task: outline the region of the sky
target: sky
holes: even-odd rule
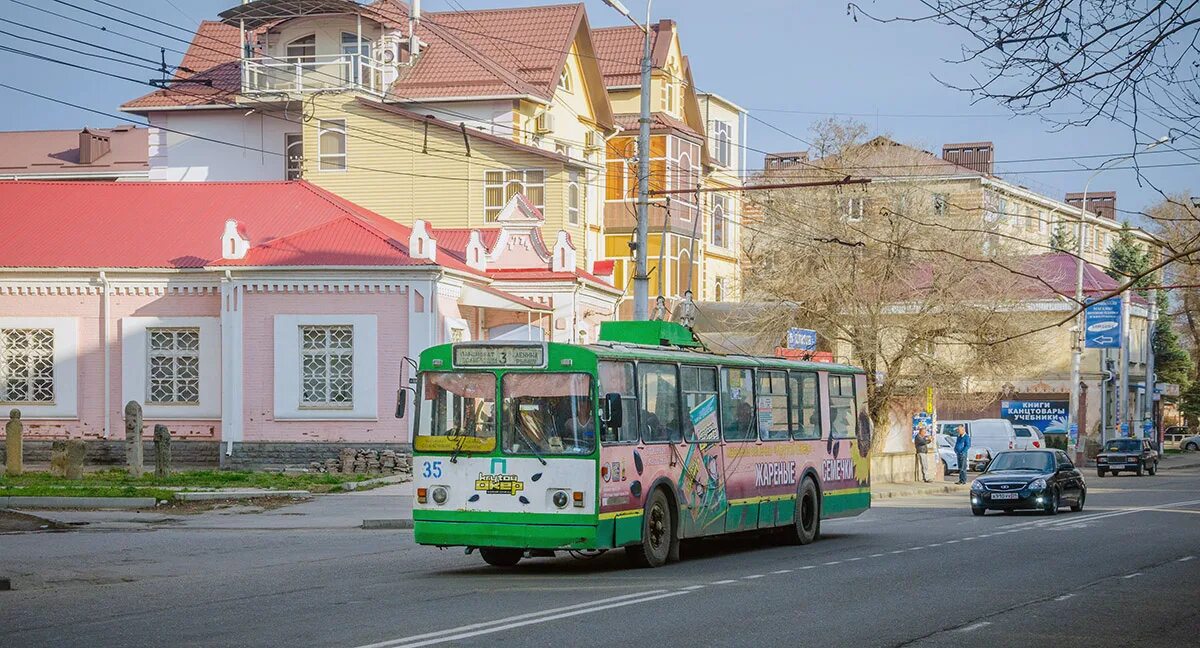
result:
[[[672,18],[678,23],[684,52],[691,60],[695,81],[700,91],[715,92],[749,110],[748,167],[761,168],[762,151],[804,151],[814,123],[832,117],[858,120],[876,133],[938,153],[945,142],[994,141],[997,174],[1058,199],[1069,191],[1081,191],[1089,174],[1105,158],[1080,156],[1123,155],[1161,135],[1151,123],[1136,140],[1126,125],[1103,121],[1058,132],[1035,116],[1012,117],[1002,105],[973,101],[970,95],[947,87],[936,79],[961,80],[981,71],[946,63],[960,51],[962,34],[931,24],[880,24],[847,16],[845,1],[825,0],[659,0],[653,4],[653,19]],[[78,63],[136,79],[129,82],[0,51],[0,82],[110,115],[97,114],[0,88],[6,106],[0,126],[4,130],[56,129],[111,125],[123,120],[118,105],[152,90],[143,82],[161,76],[155,71],[79,55],[67,48],[16,38],[13,34],[40,41],[41,36],[8,20],[157,61],[164,46],[168,65],[177,63],[191,35],[198,22],[234,5],[236,0],[104,0],[141,15],[126,14],[95,0],[0,0],[0,35],[0,44]],[[1091,191],[1117,190],[1119,218],[1145,224],[1133,213],[1158,203],[1161,195],[1148,185],[1140,186],[1134,170],[1107,170],[1091,183]],[[1164,146],[1140,158],[1141,164],[1174,165],[1142,171],[1155,186],[1169,193],[1191,191],[1197,162]],[[424,0],[426,12],[546,4],[531,0]],[[624,24],[626,20],[600,0],[585,0],[592,27]],[[919,11],[916,0],[893,0],[886,5],[894,11]],[[19,4],[33,5],[84,21],[85,26]],[[645,15],[643,0],[624,0],[634,15]],[[1019,161],[1047,157],[1072,158],[1038,162]],[[114,31],[137,37],[142,43],[117,36]],[[110,18],[124,19],[139,26],[122,25]],[[1187,150],[1187,141],[1169,145]],[[176,27],[152,23],[150,17]],[[91,15],[80,7],[112,18]]]

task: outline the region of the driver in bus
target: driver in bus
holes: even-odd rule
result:
[[[594,416],[590,399],[585,397],[575,398],[574,413],[565,426],[567,434],[571,437],[571,448],[578,451],[587,452],[594,446],[595,434]]]

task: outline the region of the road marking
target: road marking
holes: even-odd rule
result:
[[[1186,562],[1194,559],[1196,557],[1189,555],[1181,558],[1176,562]]]
[[[775,574],[785,574],[790,573],[794,570],[790,569],[783,569],[779,570],[776,570],[770,573]]]
[[[925,547],[918,546],[914,546],[916,547],[911,547],[907,550],[910,551],[914,551],[923,549]]]
[[[765,575],[761,574],[756,574],[754,575],[750,575],[742,577],[743,579],[748,580],[756,579],[761,578]]]
[[[1046,521],[1041,524],[1042,527],[1071,525],[1137,513],[1164,509],[1168,509],[1173,507],[1200,504],[1200,500],[1189,500],[1191,501],[1174,502],[1157,505],[1124,509],[1081,517],[1058,520]]]
[[[960,542],[957,540],[949,540],[945,541],[945,544],[954,544]]]
[[[841,563],[843,561],[831,561],[823,563],[823,565],[828,566],[836,565]]]
[[[652,590],[643,592],[613,597],[567,606],[523,614],[487,622],[478,623],[360,646],[357,648],[413,648],[458,640],[552,620],[681,595],[688,593],[680,591],[668,592],[662,590]]]
[[[799,569],[806,570],[815,568],[815,565],[806,565],[804,566],[803,566]]]
[[[1136,573],[1129,574],[1122,577],[1124,579],[1131,579],[1142,575],[1142,573],[1140,572],[1134,572]]]
[[[720,585],[736,583],[737,581],[733,579],[728,579],[724,580],[716,581],[709,584],[716,585]]]
[[[704,588],[706,585],[693,585],[680,588],[681,591],[692,591]]]
[[[968,632],[976,630],[987,626],[993,624],[990,622],[982,621],[976,623],[964,626],[956,629],[955,632]]]
[[[1075,596],[1077,594],[1071,593],[1067,593],[1069,594],[1064,594],[1059,596],[1054,599],[1056,601],[1062,601],[1066,600]]]
[[[882,553],[875,553],[877,554],[873,554],[869,557],[874,558],[881,557],[885,555]]]
[[[893,554],[899,554],[904,552],[906,550],[894,550],[889,553]]]
[[[862,559],[862,557],[852,557],[854,558],[849,558],[844,561],[846,562],[850,562],[857,561]]]
[[[976,537],[967,537],[960,540],[965,541],[970,541],[976,539]]]

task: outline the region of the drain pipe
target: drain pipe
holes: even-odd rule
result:
[[[109,434],[111,410],[111,390],[110,386],[111,376],[110,331],[110,306],[109,299],[110,285],[105,271],[100,271],[99,275],[102,291],[101,307],[102,313],[103,363],[104,413],[102,419],[102,434],[105,439],[109,439]]]

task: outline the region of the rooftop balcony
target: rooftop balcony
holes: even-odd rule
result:
[[[383,82],[383,66],[367,55],[348,53],[337,55],[247,58],[242,60],[242,93],[247,95],[307,93],[333,90],[360,91],[383,96],[387,90]]]

